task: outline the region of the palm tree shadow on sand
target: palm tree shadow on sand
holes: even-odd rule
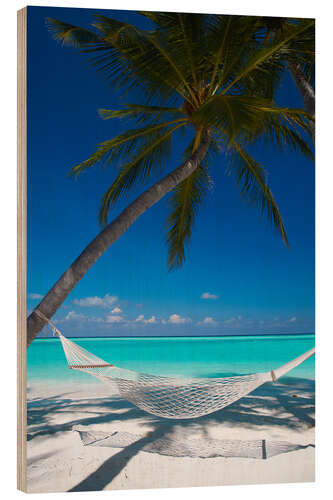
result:
[[[149,427],[149,431],[135,440],[107,459],[93,472],[68,491],[76,491],[103,490],[124,469],[131,459],[141,451],[159,452],[159,443],[171,443],[178,436],[189,436],[194,433],[209,440],[209,427],[213,425],[226,424],[230,427],[246,429],[258,429],[273,426],[285,427],[301,433],[314,425],[314,381],[285,377],[273,387],[266,383],[248,396],[217,412],[197,419],[180,420],[162,419],[145,413],[126,401],[119,398],[102,398],[73,401],[65,394],[60,394],[51,398],[30,400],[28,411],[29,434],[27,438],[31,440],[37,437],[47,436],[66,431],[71,431],[78,425],[81,429],[92,424],[106,424],[106,432],[115,431],[116,421],[124,422],[145,418],[142,429]],[[278,454],[315,445],[311,443],[306,446],[292,444],[293,448],[287,448],[280,443],[280,448],[275,450],[273,454]],[[68,413],[70,418],[66,422],[54,425],[52,421],[57,412]],[[261,440],[262,454],[256,458],[264,459],[273,456],[266,452],[273,443]],[[235,442],[236,451],[235,456],[239,453],[240,441]],[[251,442],[243,442],[246,447]],[[110,430],[109,424],[114,424]],[[232,442],[227,445],[232,448]],[[75,418],[76,413],[80,414]]]

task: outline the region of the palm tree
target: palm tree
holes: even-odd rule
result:
[[[142,30],[133,25],[101,16],[95,16],[94,30],[88,30],[54,20],[48,20],[48,24],[55,38],[64,44],[78,46],[83,52],[94,53],[93,64],[106,75],[107,81],[125,93],[139,87],[143,97],[141,104],[128,104],[117,110],[99,110],[103,119],[125,119],[135,124],[129,130],[100,144],[90,157],[72,169],[75,175],[100,163],[115,169],[115,178],[103,196],[99,217],[105,227],[85,249],[54,285],[37,307],[48,319],[53,315],[74,287],[98,259],[129,227],[142,214],[169,193],[167,225],[168,263],[170,269],[181,266],[185,257],[185,248],[189,241],[196,213],[211,185],[209,166],[213,156],[219,153],[223,155],[242,195],[252,204],[256,204],[277,229],[284,243],[288,242],[281,215],[272,193],[266,182],[266,171],[249,153],[245,147],[260,139],[267,140],[281,147],[285,146],[312,158],[312,152],[303,135],[310,134],[309,117],[304,110],[277,107],[273,101],[274,89],[284,70],[280,54],[288,50],[289,44],[311,26],[312,20],[287,27],[281,35],[263,45],[256,35],[262,26],[261,18],[232,16],[141,12],[155,25],[152,30]],[[118,217],[108,223],[108,214],[113,205],[133,187],[153,181],[152,185],[124,209]],[[184,151],[184,161],[172,171],[167,170],[173,141],[182,133],[182,141],[188,139]],[[35,310],[28,318],[28,346],[45,324]]]
[[[296,39],[291,40],[289,46],[289,51],[284,54],[288,68],[290,72],[303,101],[305,111],[310,115],[312,119],[310,123],[312,140],[315,144],[315,102],[314,79],[315,53],[315,26],[313,24]],[[264,43],[268,40],[281,36],[282,32],[290,25],[301,20],[276,17],[263,17],[263,26],[265,30],[265,34]]]

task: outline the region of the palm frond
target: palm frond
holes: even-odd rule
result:
[[[170,65],[152,42],[150,33],[137,28],[133,25],[102,16],[95,16],[96,20],[92,25],[99,30],[97,34],[91,31],[52,19],[48,19],[48,27],[57,41],[80,48],[84,52],[90,54],[97,53],[91,59],[91,63],[96,70],[102,72],[108,83],[122,90],[124,94],[135,88],[140,88],[145,94],[148,101],[158,96],[159,100],[168,100],[176,92],[180,93],[185,98],[182,92],[182,88],[179,84],[179,76],[170,70]]]
[[[159,33],[154,33],[156,34],[150,35],[149,40],[153,45],[157,51],[164,60],[163,62],[168,63],[168,74],[174,74],[173,79],[176,83],[178,81],[175,87],[179,93],[183,96],[185,100],[189,101],[193,105],[198,105],[199,103],[197,97],[193,91],[187,77],[186,72],[184,75],[183,69],[183,65],[179,65],[175,59],[174,54],[170,53],[168,44],[167,44],[164,36]],[[181,89],[184,87],[184,90]]]
[[[191,85],[198,86],[201,76],[199,71],[202,66],[202,61],[205,50],[205,22],[208,15],[200,14],[153,12],[139,12],[143,15],[155,23],[158,27],[156,31],[165,34],[172,51],[173,58],[181,61],[181,66],[187,79]]]
[[[123,158],[127,159],[129,155],[133,155],[142,145],[142,141],[147,137],[154,137],[154,134],[159,134],[161,130],[176,124],[184,125],[187,120],[181,119],[146,126],[139,129],[130,130],[123,133],[110,140],[105,141],[97,146],[97,150],[86,160],[72,168],[71,173],[76,176],[88,168],[94,166],[98,163],[103,163],[107,166],[120,160]]]
[[[181,267],[185,259],[185,248],[189,243],[196,215],[205,198],[211,187],[211,181],[206,164],[202,164],[188,177],[176,187],[174,188],[168,201],[168,205],[171,211],[167,218],[166,224],[167,230],[168,260],[168,266],[170,270]]]
[[[270,104],[268,100],[245,96],[223,95],[216,95],[211,98],[197,110],[192,114],[191,119],[199,126],[208,128],[215,127],[226,131],[230,142],[241,132],[248,130],[253,130],[253,126],[257,128],[262,122],[264,114],[262,110],[263,106],[267,107]]]
[[[221,39],[220,44],[216,53],[216,59],[213,68],[211,79],[209,84],[210,88],[209,94],[212,95],[215,93],[215,88],[218,88],[219,84],[215,85],[216,77],[220,66],[222,66],[221,71],[222,75],[225,67],[226,63],[227,54],[225,53],[228,46],[227,39],[228,41],[228,36],[231,30],[232,23],[234,16],[226,16],[225,21],[225,26],[223,26],[223,31]]]
[[[220,88],[235,77],[244,67],[249,59],[255,54],[259,47],[254,35],[258,25],[258,18],[251,16],[234,16],[216,15],[213,19],[209,26],[208,41],[208,45],[211,51],[210,61],[213,67],[210,72],[209,95],[213,95],[217,93]]]
[[[102,33],[105,40],[109,40],[112,43],[117,40],[121,33],[128,28],[133,30],[134,26],[129,23],[123,22],[113,18],[104,16],[99,14],[95,14],[94,17],[95,21],[91,25],[98,29],[98,31]]]
[[[139,123],[143,123],[151,120],[155,123],[159,121],[162,118],[167,116],[175,119],[183,117],[185,120],[186,116],[182,108],[169,107],[153,106],[149,106],[138,104],[124,104],[125,107],[119,110],[99,109],[99,113],[101,117],[105,120],[113,118],[122,118],[135,119]]]
[[[314,25],[314,20],[311,20],[298,27],[290,27],[286,33],[280,38],[271,42],[255,53],[253,57],[249,60],[247,65],[242,69],[222,91],[223,95],[227,93],[241,80],[248,76],[248,74],[254,71],[265,71],[265,63],[274,57],[278,57],[278,61],[280,64],[280,56],[282,50],[288,51],[288,45],[292,40],[297,38],[300,34]]]
[[[179,128],[184,126],[185,122],[180,123],[165,130],[158,130],[146,136],[144,141],[141,141],[140,146],[131,156],[131,160],[121,166],[119,172],[114,181],[103,196],[99,216],[101,224],[106,224],[110,207],[116,203],[120,197],[129,192],[134,185],[145,182],[153,175],[157,175],[163,168],[170,157],[172,141],[171,143],[172,135]]]
[[[313,159],[313,154],[306,141],[301,134],[311,136],[310,122],[311,118],[305,111],[300,109],[282,108],[274,105],[270,100],[257,97],[226,95],[215,95],[192,114],[191,119],[199,126],[208,128],[213,127],[221,130],[227,139],[226,146],[229,148],[235,138],[250,143],[261,137],[274,143],[280,148],[287,147],[292,150],[299,151],[306,156]]]
[[[52,18],[46,18],[46,24],[48,28],[54,39],[63,44],[76,47],[84,47],[92,44],[97,45],[102,43],[102,39],[97,34],[90,30],[79,27],[66,23],[60,21]]]
[[[263,167],[255,160],[235,141],[233,141],[233,147],[230,154],[229,172],[235,175],[237,185],[240,189],[241,195],[252,205],[256,204],[262,214],[266,215],[268,219],[278,231],[284,243],[289,246],[287,235],[284,226],[281,214],[271,191],[267,184],[267,176]]]
[[[314,154],[306,139],[302,136],[311,137],[311,130],[310,126],[311,120],[311,116],[301,110],[286,108],[281,108],[276,110],[273,109],[265,115],[264,123],[261,130],[251,132],[250,143],[256,137],[262,137],[267,144],[277,145],[280,150],[289,150],[299,152],[314,162]]]

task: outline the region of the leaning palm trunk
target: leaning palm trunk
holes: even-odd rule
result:
[[[288,61],[288,66],[299,92],[303,100],[304,106],[305,111],[311,115],[312,119],[310,124],[313,143],[315,143],[315,94],[314,90],[312,86],[306,78],[299,64],[298,64],[293,61]]]
[[[197,169],[206,155],[209,147],[210,141],[209,133],[205,132],[198,147],[191,157],[173,171],[142,194],[126,208],[122,212],[118,217],[105,227],[85,249],[54,285],[36,308],[47,318],[51,318],[64,301],[71,291],[100,257],[135,221],[140,216]],[[34,310],[27,319],[27,346],[31,343],[41,330],[46,323]]]

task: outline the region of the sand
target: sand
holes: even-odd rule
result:
[[[275,384],[265,384],[250,395],[220,411],[202,418],[183,421],[164,420],[145,413],[117,396],[110,394],[110,389],[102,384],[83,386],[32,385],[28,390],[28,492],[57,492],[94,490],[155,488],[291,482],[314,482],[315,431],[314,426],[314,382],[307,379],[285,378]],[[144,452],[162,434],[166,440],[181,436],[190,439],[234,440],[238,447],[240,441],[263,440],[271,446],[280,441],[304,446],[300,449],[268,458],[248,458],[219,456],[214,458],[202,458],[178,457]],[[72,429],[104,432],[108,434],[115,432],[137,434],[140,438],[133,444],[121,448],[83,446],[79,433]]]

